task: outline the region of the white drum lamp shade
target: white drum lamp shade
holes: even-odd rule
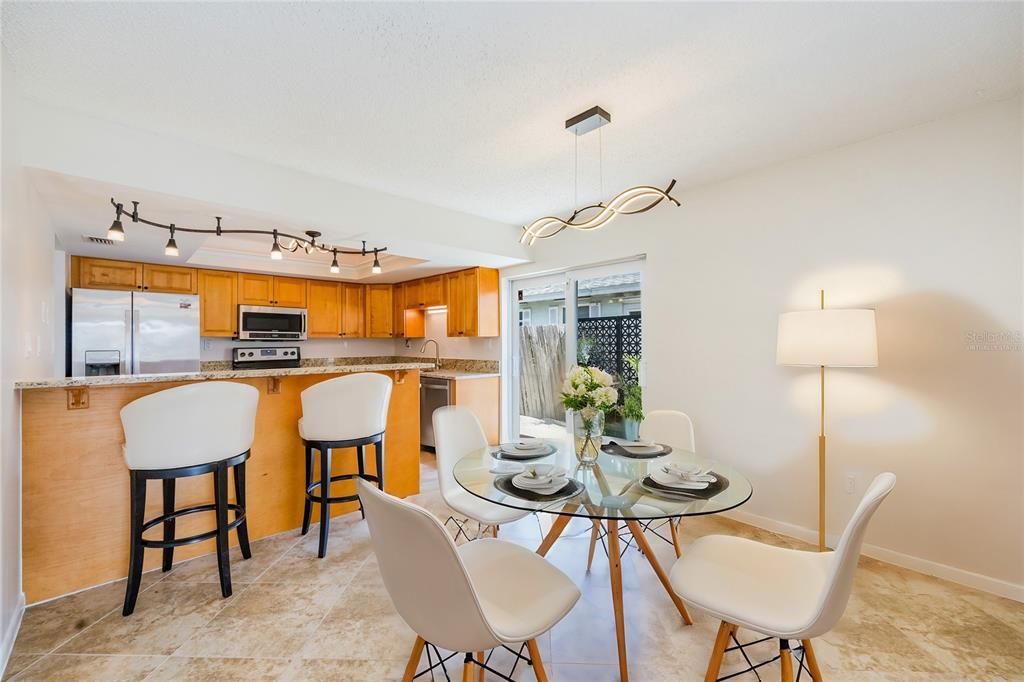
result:
[[[777,343],[777,364],[791,366],[856,367],[874,367],[878,365],[875,311],[868,309],[826,309],[783,313],[779,317]]]

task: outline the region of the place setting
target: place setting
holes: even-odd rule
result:
[[[670,446],[650,441],[634,441],[622,439],[607,439],[600,449],[605,453],[633,459],[653,459],[671,454],[673,450]]]
[[[707,500],[724,491],[729,486],[729,480],[724,476],[713,471],[709,468],[695,463],[686,463],[671,462],[664,464],[651,464],[647,475],[637,483],[648,494],[668,499],[690,500],[694,499]]]
[[[490,454],[494,459],[510,461],[527,461],[539,459],[553,454],[558,450],[555,446],[543,440],[532,438],[502,444]]]
[[[544,502],[566,499],[575,496],[583,490],[583,484],[568,475],[565,469],[551,464],[534,464],[530,465],[519,465],[522,470],[516,473],[507,473],[497,476],[494,480],[494,486],[503,493],[531,501]]]

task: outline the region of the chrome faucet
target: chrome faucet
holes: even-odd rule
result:
[[[424,342],[421,347],[419,353],[424,353],[426,349],[428,344],[433,343],[435,350],[434,365],[434,369],[436,370],[440,369],[439,350],[439,345],[437,341],[431,338],[427,338]]]

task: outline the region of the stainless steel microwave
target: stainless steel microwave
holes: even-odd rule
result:
[[[256,340],[267,341],[280,340],[284,341],[305,340],[307,336],[307,310],[303,308],[293,308],[239,305],[239,340]]]

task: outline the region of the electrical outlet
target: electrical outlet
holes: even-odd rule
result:
[[[848,496],[854,494],[856,488],[857,476],[855,473],[847,473],[845,480],[845,491]]]
[[[205,352],[211,350],[212,346],[212,339],[208,338],[202,338],[202,348]]]

